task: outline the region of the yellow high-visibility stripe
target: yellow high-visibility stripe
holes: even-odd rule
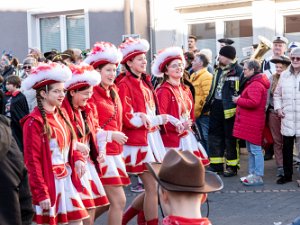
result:
[[[236,167],[240,168],[240,152],[239,141],[237,138],[236,143],[237,159],[231,160],[226,160],[226,165],[231,166],[238,166]]]
[[[211,157],[210,159],[210,163],[213,164],[217,164],[224,163],[225,162],[225,158],[223,157]]]
[[[238,93],[239,89],[239,80],[235,81],[235,89]]]
[[[224,110],[224,115],[225,119],[228,119],[234,116],[236,112],[236,108],[234,108],[230,109]]]
[[[237,166],[239,164],[239,160],[237,159],[233,160],[226,160],[226,165],[231,166]]]

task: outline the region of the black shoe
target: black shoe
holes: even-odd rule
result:
[[[279,184],[284,184],[290,182],[292,182],[292,178],[291,177],[287,177],[283,176],[279,178],[276,183]]]
[[[224,177],[232,177],[237,175],[237,169],[236,169],[232,167],[228,167],[228,169],[227,167],[223,174]]]
[[[216,173],[219,175],[222,175],[223,174],[223,170],[218,170],[214,168],[211,166],[209,166],[209,168],[208,166],[206,170],[209,171]]]

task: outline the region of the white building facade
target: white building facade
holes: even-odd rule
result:
[[[233,45],[237,50],[237,54],[240,59],[243,59],[242,48],[259,42],[258,35],[261,35],[270,40],[276,35],[283,35],[291,41],[300,41],[300,1],[296,0],[170,0],[163,0],[161,1],[155,1],[154,7],[155,13],[154,14],[156,41],[156,48],[163,48],[168,45],[177,45],[187,49],[187,38],[190,33],[198,37],[197,45],[198,49],[206,48],[210,48],[215,55],[219,51],[219,47],[217,40],[224,37],[229,38],[235,41]],[[167,6],[170,6],[172,12],[168,14]],[[169,35],[161,35],[169,32]]]

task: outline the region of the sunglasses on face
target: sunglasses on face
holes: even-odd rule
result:
[[[33,68],[30,66],[23,66],[23,68],[24,70]]]
[[[300,61],[300,57],[291,57],[291,61]]]

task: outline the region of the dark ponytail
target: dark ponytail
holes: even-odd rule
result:
[[[45,133],[50,141],[51,138],[51,129],[47,119],[45,110],[42,103],[43,97],[41,95],[41,91],[45,91],[46,93],[46,88],[45,86],[36,90],[36,96],[37,102],[37,106],[42,116],[43,122],[44,122],[44,126],[43,131],[44,129],[44,135]]]
[[[90,133],[90,129],[87,122],[87,118],[86,113],[85,111],[81,111],[81,114],[84,121],[84,125],[85,129],[84,133],[81,132],[78,126],[79,126],[78,123],[77,119],[75,115],[75,113],[73,113],[73,119],[76,125],[76,133],[79,138],[82,138],[84,134],[87,135]],[[73,112],[75,111],[72,100],[72,97],[69,90],[67,93],[67,99],[71,107]],[[80,91],[82,91],[87,89],[91,86],[87,86],[89,87],[84,87],[77,90],[75,90],[75,92]]]

